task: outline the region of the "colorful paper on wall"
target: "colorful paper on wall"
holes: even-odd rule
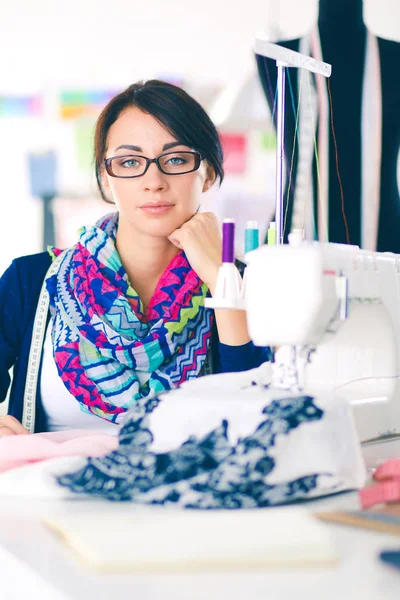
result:
[[[42,98],[39,96],[0,96],[0,117],[36,117],[41,115],[42,111]]]
[[[247,149],[248,143],[247,136],[243,134],[223,132],[225,133],[220,133],[220,138],[224,154],[224,168],[226,173],[237,174],[244,173],[246,169],[247,157]]]
[[[60,97],[60,110],[61,118],[66,119],[73,119],[81,117],[93,116],[97,116],[107,103],[119,92],[115,90],[70,90],[61,92]]]
[[[79,169],[87,171],[92,170],[93,166],[93,140],[95,124],[95,119],[91,118],[76,119],[77,120],[74,126],[74,134],[77,162]]]
[[[262,150],[269,151],[273,150],[274,152],[276,149],[276,134],[274,130],[268,132],[264,132],[260,134],[260,138],[261,146]]]

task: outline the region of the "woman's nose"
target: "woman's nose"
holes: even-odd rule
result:
[[[152,191],[156,191],[165,189],[168,185],[167,182],[166,175],[161,172],[156,163],[151,163],[145,174],[142,177],[142,184],[143,188]]]

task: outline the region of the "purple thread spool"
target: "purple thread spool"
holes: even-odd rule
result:
[[[234,247],[235,227],[235,223],[233,219],[224,219],[223,224],[223,229],[222,233],[223,237],[222,244],[222,263],[234,263]]]

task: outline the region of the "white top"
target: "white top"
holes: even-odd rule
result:
[[[363,5],[363,16],[365,25],[373,35],[392,41],[400,42],[400,5],[399,0],[364,0]]]
[[[260,26],[255,36],[272,42],[276,42],[300,38],[307,36],[317,24],[319,7],[319,0],[303,0],[300,2],[297,0],[280,0],[277,2],[274,0],[269,0],[264,4],[265,8],[259,19]]]
[[[45,335],[43,350],[43,359],[40,386],[43,407],[48,419],[48,431],[58,431],[72,429],[81,429],[96,430],[104,433],[117,435],[119,426],[94,415],[89,414],[82,411],[79,403],[67,389],[58,374],[53,354],[51,335],[51,321]]]

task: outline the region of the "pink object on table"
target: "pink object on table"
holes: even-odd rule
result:
[[[378,484],[362,489],[359,492],[360,501],[363,509],[379,504],[394,502],[400,502],[400,481],[392,480],[388,480]]]
[[[377,468],[373,476],[374,479],[377,483],[360,490],[359,497],[363,510],[369,508],[375,505],[386,503],[400,502],[400,458],[392,458],[387,460]]]
[[[29,463],[37,462],[56,457],[70,456],[101,457],[118,447],[119,439],[117,435],[111,435],[83,430],[70,430],[66,431],[10,436],[0,438],[0,473]]]
[[[374,480],[396,479],[400,479],[400,458],[391,458],[377,468],[374,474]]]

